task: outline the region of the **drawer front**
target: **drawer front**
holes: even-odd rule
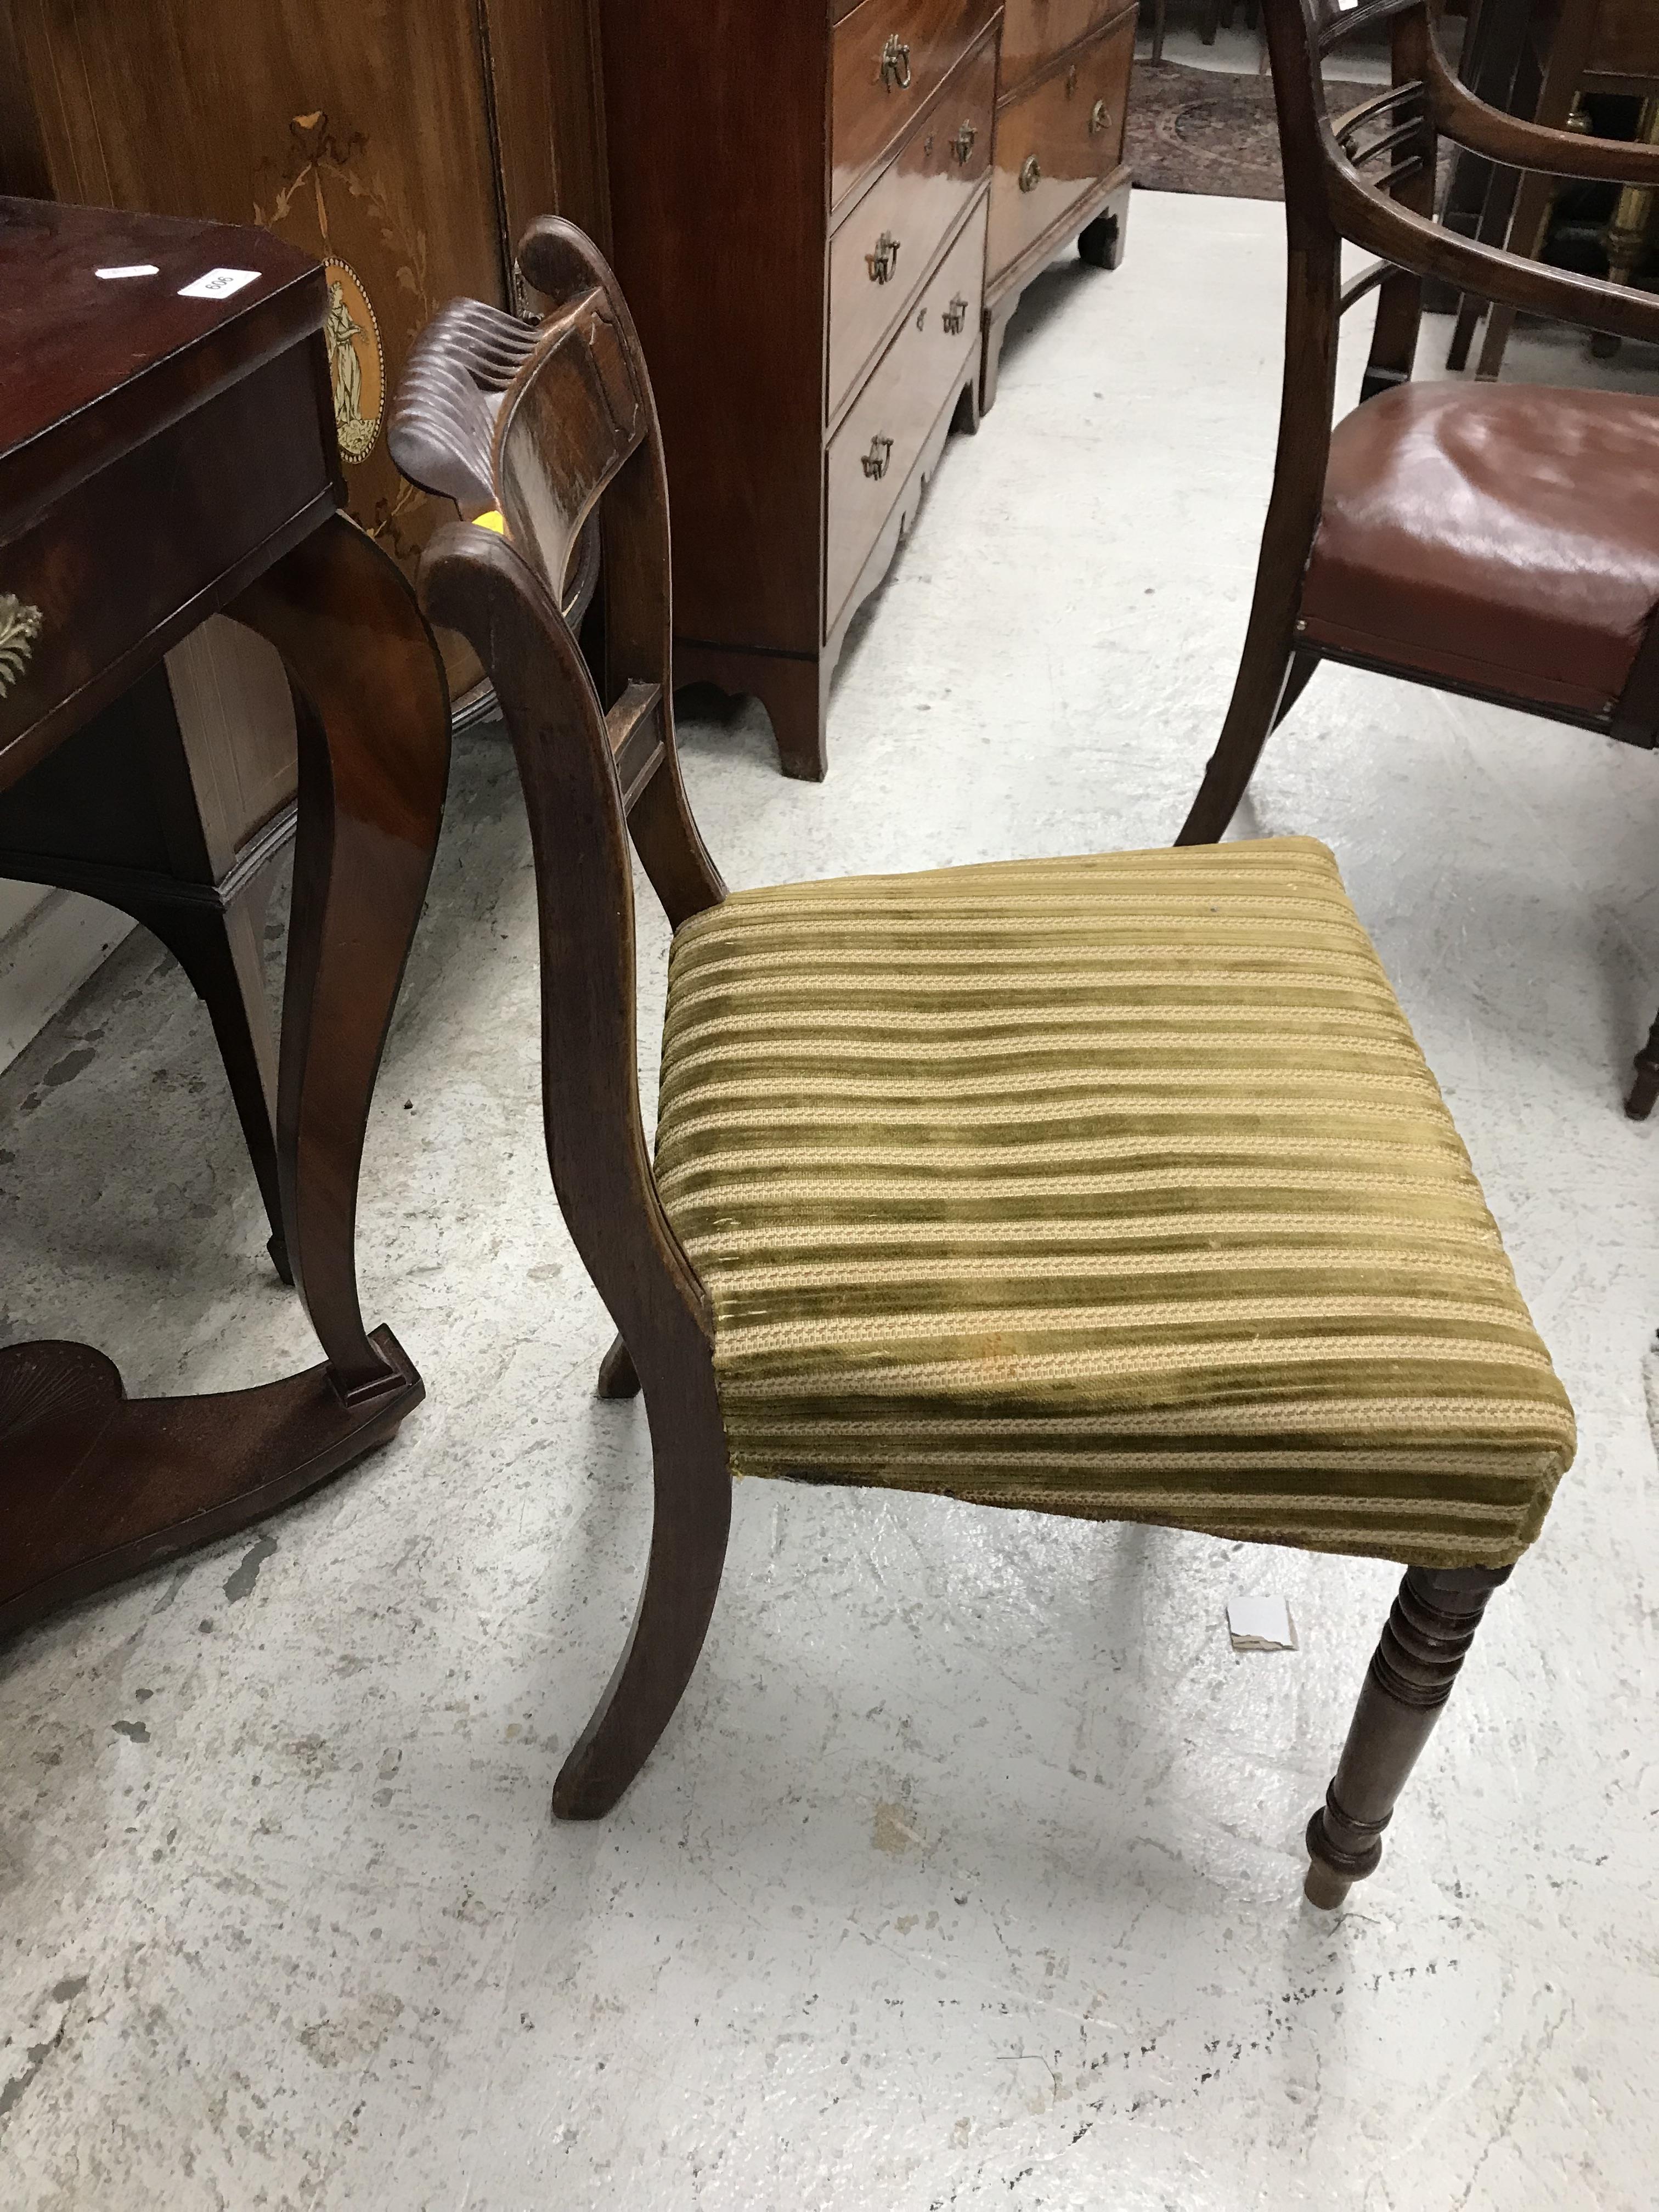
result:
[[[863,369],[903,313],[940,245],[963,216],[990,167],[997,62],[994,36],[985,39],[956,70],[890,167],[857,202],[830,242],[827,413],[832,418],[855,386]]]
[[[835,206],[921,116],[952,68],[994,21],[1000,0],[864,0],[832,30],[831,204]]]
[[[321,335],[287,349],[68,491],[19,537],[0,547],[0,788],[12,781],[76,716],[76,701],[98,705],[155,661],[184,627],[212,611],[200,598],[287,526],[316,509],[313,526],[336,504],[332,424],[325,428],[317,395],[328,392]],[[258,464],[235,471],[234,497],[227,489],[230,457],[257,457]]]
[[[1123,0],[1006,0],[1001,48],[1001,83],[1005,91],[1012,90],[1047,61],[1122,11]]]
[[[831,631],[939,415],[979,350],[987,214],[981,201],[921,294],[827,448],[825,635]]]
[[[1135,24],[1132,13],[1059,69],[999,110],[987,264],[993,282],[1062,220],[1069,208],[1121,164]]]

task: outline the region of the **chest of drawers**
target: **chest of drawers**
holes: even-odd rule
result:
[[[976,420],[1000,0],[599,0],[611,190],[613,261],[642,338],[661,420],[672,509],[675,678],[759,696],[768,709],[787,774],[823,775],[828,684],[852,617],[887,568],[957,416]]]
[[[1121,161],[1123,111],[1133,40],[1134,0],[599,0],[614,263],[644,344],[661,421],[672,515],[675,679],[758,696],[769,710],[786,773],[822,777],[828,685],[852,618],[889,566],[954,421],[976,428],[982,388],[993,391],[1002,330],[1026,282],[1072,234],[1089,258],[1115,259],[1129,180]]]

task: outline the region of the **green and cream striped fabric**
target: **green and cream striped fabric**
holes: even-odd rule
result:
[[[1524,1306],[1463,1146],[1327,848],[1309,839],[1275,840],[785,886],[735,895],[682,928],[672,947],[657,1161],[663,1203],[713,1299],[716,1377],[734,1472],[938,1492],[978,1502],[1133,1521],[1436,1565],[1509,1563],[1534,1538],[1575,1445],[1571,1410]]]

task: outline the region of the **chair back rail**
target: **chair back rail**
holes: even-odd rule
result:
[[[554,307],[501,394],[493,427],[489,492],[507,532],[455,524],[434,535],[422,561],[419,597],[428,617],[465,635],[491,678],[515,749],[535,852],[541,951],[544,1123],[551,1177],[574,1243],[629,1346],[705,1344],[710,1330],[702,1289],[659,1200],[639,1097],[631,842],[673,926],[720,901],[725,890],[696,830],[680,777],[673,726],[667,492],[656,412],[637,334],[608,266],[574,226],[550,216],[532,226],[520,246],[520,265]],[[605,698],[558,603],[574,556],[594,522],[602,538]]]
[[[538,569],[550,592],[562,601],[570,562],[580,530],[644,435],[644,404],[605,290],[595,284],[544,327],[531,354],[502,395],[495,419],[491,459],[491,483],[513,541]]]

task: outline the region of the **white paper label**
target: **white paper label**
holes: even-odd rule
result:
[[[1228,1626],[1236,1650],[1279,1650],[1297,1649],[1296,1638],[1286,1601],[1282,1597],[1237,1596],[1227,1600]]]
[[[222,299],[231,295],[258,279],[260,271],[220,267],[209,271],[179,290],[179,296],[187,298]]]
[[[143,264],[99,268],[94,272],[96,277],[102,280],[117,280],[154,276],[160,273],[156,264]]]

